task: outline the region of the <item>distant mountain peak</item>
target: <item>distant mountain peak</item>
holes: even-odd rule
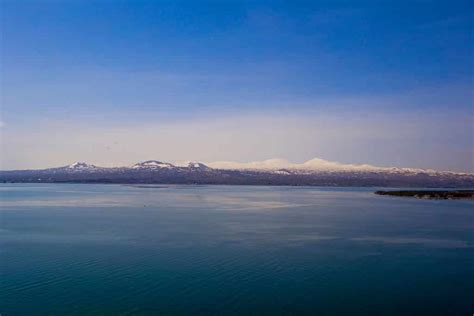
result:
[[[222,184],[308,185],[377,186],[411,186],[434,187],[472,187],[474,183],[474,174],[437,171],[429,169],[424,169],[389,167],[380,167],[364,164],[347,164],[316,158],[302,163],[293,163],[284,159],[271,159],[246,163],[236,162],[219,162],[204,164],[200,162],[190,161],[173,164],[156,160],[149,160],[125,167],[99,167],[82,162],[77,162],[62,167],[37,170],[22,170],[0,171],[0,182],[57,182],[124,183]]]
[[[84,162],[75,162],[67,166],[67,168],[72,169],[90,169],[97,168],[96,166],[89,164],[88,164]]]
[[[134,169],[160,169],[164,168],[168,169],[171,168],[175,168],[174,164],[159,161],[157,160],[149,160],[147,161],[141,162],[136,164],[131,167]]]
[[[174,164],[157,160],[149,160],[137,163],[128,167],[119,167],[123,169],[152,170],[161,170],[165,169],[180,171],[187,169],[194,171],[227,170],[244,170],[264,172],[277,172],[281,174],[287,173],[294,174],[325,173],[333,173],[337,172],[350,173],[380,173],[391,174],[395,173],[406,174],[415,174],[422,173],[435,175],[440,174],[470,174],[466,173],[443,171],[439,171],[430,169],[395,167],[380,167],[367,164],[357,164],[343,163],[317,158],[312,159],[302,163],[294,163],[285,159],[275,158],[261,161],[244,162],[226,161],[219,161],[206,163],[202,163],[197,161],[190,161],[178,162]],[[66,169],[72,172],[86,171],[97,171],[99,170],[106,171],[111,168],[104,168],[82,162],[75,162],[67,166],[61,168]]]
[[[207,170],[211,169],[206,165],[202,163],[198,162],[188,162],[186,166],[187,167],[191,169]]]
[[[287,171],[303,173],[320,172],[368,172],[391,173],[427,173],[431,174],[444,173],[450,173],[428,169],[407,168],[393,167],[379,167],[367,164],[348,164],[317,158],[312,159],[302,163],[294,163],[284,159],[269,159],[261,161],[246,162],[220,161],[207,163],[208,166],[215,169],[245,170],[266,171]]]

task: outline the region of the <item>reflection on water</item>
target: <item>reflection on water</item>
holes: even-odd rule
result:
[[[263,187],[233,186],[148,186],[41,184],[2,184],[0,188],[1,224],[0,232],[1,248],[0,312],[5,315],[54,314],[253,314],[415,314],[438,315],[471,313],[473,309],[474,277],[474,217],[472,201],[440,201],[393,198],[373,195],[373,189],[355,188]]]

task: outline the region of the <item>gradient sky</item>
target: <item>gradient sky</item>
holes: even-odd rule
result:
[[[121,165],[149,159],[169,161],[195,160],[204,161],[229,160],[246,161],[280,158],[301,162],[316,157],[348,163],[367,163],[383,166],[419,167],[474,172],[474,121],[473,80],[474,72],[474,1],[110,1],[1,1],[1,169],[36,168],[64,165],[78,160],[103,165]]]

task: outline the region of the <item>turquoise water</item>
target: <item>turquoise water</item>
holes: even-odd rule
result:
[[[0,315],[188,315],[346,315],[472,315],[474,309],[474,203],[469,201],[443,201],[408,199],[373,195],[374,189],[286,187],[216,186],[168,186],[138,187],[114,185],[32,184],[1,184],[0,189],[1,199],[0,258],[1,262]]]

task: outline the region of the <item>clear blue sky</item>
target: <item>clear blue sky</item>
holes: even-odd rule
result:
[[[277,156],[297,161],[319,157],[347,162],[410,166],[473,171],[473,76],[474,72],[473,1],[96,1],[3,1],[1,5],[1,65],[2,93],[1,104],[3,168],[47,166],[77,157],[78,153],[70,148],[81,148],[82,158],[91,162],[129,163],[137,159],[258,160]],[[126,132],[141,136],[142,147],[134,147],[132,155],[125,149],[138,141],[130,137],[124,145]],[[201,152],[187,152],[181,149],[196,142],[196,131],[200,131]],[[163,130],[179,132],[169,134],[181,145],[172,145],[159,139]],[[290,129],[276,140],[269,131],[276,123],[280,130]],[[95,140],[92,131],[113,137]],[[121,143],[123,147],[114,149],[116,143]],[[242,129],[255,132],[246,135]],[[301,131],[296,130],[303,119]],[[58,140],[58,134],[68,135]]]

